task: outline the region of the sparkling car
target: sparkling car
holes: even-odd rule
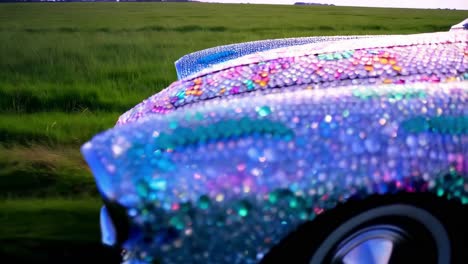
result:
[[[259,41],[218,47],[186,55],[176,62],[179,80],[122,115],[114,128],[97,135],[82,147],[82,152],[93,173],[105,205],[101,211],[102,240],[104,244],[124,249],[123,263],[363,263],[468,263],[468,105],[468,30],[458,26],[447,32],[406,35],[322,37]]]

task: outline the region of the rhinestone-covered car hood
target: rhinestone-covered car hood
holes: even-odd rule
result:
[[[449,193],[468,204],[467,160],[468,122],[467,94],[468,90],[468,31],[458,30],[451,32],[334,41],[284,47],[250,54],[231,60],[223,61],[194,73],[144,101],[120,117],[117,126],[96,136],[82,147],[82,151],[95,176],[98,187],[104,198],[125,208],[130,227],[129,237],[122,245],[128,251],[124,263],[149,263],[156,259],[166,263],[258,263],[267,251],[298,226],[353,196],[362,197],[399,191]],[[112,222],[103,211],[104,243],[115,244]]]

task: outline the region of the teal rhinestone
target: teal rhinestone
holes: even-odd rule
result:
[[[326,55],[325,59],[328,60],[334,60],[334,55],[332,54],[326,54]]]
[[[184,229],[185,225],[185,224],[181,216],[174,216],[170,218],[169,223],[170,225],[179,230],[180,230]]]
[[[237,211],[238,215],[242,217],[246,217],[249,213],[251,209],[251,206],[249,202],[247,201],[241,201],[237,207]]]
[[[211,201],[209,197],[207,195],[203,195],[199,198],[198,203],[198,207],[202,209],[203,210],[209,209],[210,205],[211,205]]]
[[[463,196],[461,199],[462,204],[468,204],[468,197],[467,196]]]
[[[317,216],[313,213],[312,213],[308,216],[308,220],[310,221],[315,219],[316,217]]]
[[[342,54],[338,53],[334,53],[333,56],[333,57],[335,60],[339,60],[343,58]]]
[[[150,181],[150,187],[154,190],[158,191],[162,191],[166,190],[167,186],[167,181],[164,179],[155,179]]]
[[[404,93],[398,92],[397,92],[392,95],[393,97],[393,99],[398,100],[402,100],[404,97]]]
[[[169,126],[170,129],[175,129],[179,126],[178,125],[177,121],[170,121]]]
[[[147,196],[149,192],[149,190],[148,186],[145,181],[141,180],[136,183],[136,189],[137,193],[141,196]]]
[[[248,210],[245,208],[241,208],[238,210],[238,214],[243,217],[247,216],[248,214]]]
[[[437,191],[437,195],[440,197],[444,195],[444,190],[442,188],[438,188]]]
[[[161,171],[166,172],[173,171],[176,167],[174,163],[170,160],[165,158],[161,158],[163,159],[160,159],[156,162],[157,166]]]
[[[299,212],[299,218],[302,220],[307,220],[308,216],[308,215],[307,211],[303,210]]]
[[[278,192],[274,191],[275,192],[271,192],[268,196],[268,198],[269,202],[274,203],[276,203],[277,202],[279,197],[277,196],[279,196]]]
[[[185,97],[185,93],[186,92],[182,91],[178,93],[177,92],[177,96],[179,99],[183,99]]]
[[[293,208],[297,208],[299,203],[298,202],[298,201],[296,197],[292,197],[289,201],[289,207]]]
[[[251,80],[248,80],[244,81],[244,83],[248,89],[249,90],[253,90],[255,87],[255,85],[253,81]]]
[[[192,204],[189,202],[183,202],[185,203],[181,203],[180,206],[180,210],[184,212],[189,212],[192,208]]]
[[[350,114],[349,110],[345,109],[347,110],[343,111],[342,115],[344,116],[342,117],[348,117]]]
[[[194,117],[196,119],[194,120],[201,121],[204,119],[204,118],[202,113],[198,112],[197,112]]]
[[[260,107],[257,111],[258,115],[262,117],[264,117],[268,115],[272,112],[270,108],[270,107],[267,106],[264,106]]]

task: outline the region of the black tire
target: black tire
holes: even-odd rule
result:
[[[315,219],[300,226],[269,251],[262,260],[260,264],[282,263],[309,264],[313,258],[315,262],[320,259],[319,263],[331,263],[331,256],[337,249],[340,241],[360,229],[377,224],[384,225],[390,222],[394,225],[415,230],[418,236],[426,236],[419,240],[421,252],[405,252],[405,261],[400,260],[389,262],[398,264],[415,263],[431,263],[464,264],[468,263],[468,206],[461,204],[459,200],[452,200],[429,193],[399,193],[390,195],[373,195],[361,200],[351,200],[334,208],[320,215]],[[389,214],[364,221],[348,230],[342,226],[347,225],[353,219],[360,215],[364,215],[368,212],[387,207],[391,211],[400,208],[415,208],[414,211],[424,212],[423,215],[428,216],[440,224],[443,231],[435,230],[431,225],[435,222],[428,222],[427,228],[417,220],[404,216],[405,212],[394,215]],[[426,237],[434,235],[434,231],[437,235],[442,232],[441,238],[431,240]],[[325,258],[317,258],[318,255],[324,255],[324,249],[331,249]],[[448,252],[448,256],[437,257],[437,252]],[[435,240],[439,241],[439,246],[445,248],[440,251]],[[331,236],[338,239],[334,240],[330,240]],[[433,246],[435,250],[427,250]],[[335,230],[342,230],[341,234]],[[441,241],[449,241],[447,244]]]

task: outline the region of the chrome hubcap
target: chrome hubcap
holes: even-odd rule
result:
[[[397,247],[406,241],[407,234],[402,230],[394,226],[382,225],[371,227],[359,231],[346,239],[339,245],[334,257],[332,263],[355,264],[389,264],[393,253]]]
[[[328,236],[317,249],[309,262],[311,264],[331,263],[336,264],[374,264],[431,263],[450,263],[450,241],[444,227],[440,221],[425,210],[410,205],[396,204],[383,206],[371,209],[355,216],[342,224],[332,232]]]

